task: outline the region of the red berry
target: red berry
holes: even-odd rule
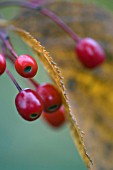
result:
[[[59,109],[62,103],[62,101],[61,96],[59,92],[53,85],[45,83],[46,84],[38,85],[36,90],[38,94],[39,94],[43,101],[44,107],[45,112],[47,112],[51,113]]]
[[[35,59],[28,55],[24,54],[22,55],[21,55],[16,59],[15,64],[15,68],[18,73],[22,76],[26,78],[31,78],[35,76],[37,72],[38,68],[37,61],[36,63]]]
[[[0,75],[1,75],[5,72],[6,66],[6,62],[5,58],[1,53],[0,55]]]
[[[65,122],[66,121],[65,116],[65,110],[63,106],[62,106],[58,109],[60,110],[56,110],[58,111],[52,113],[52,114],[45,113],[44,111],[43,116],[43,117],[47,123],[53,127],[56,127],[57,128],[62,126]]]
[[[79,59],[85,67],[92,68],[94,68],[99,65],[103,63],[104,62],[106,57],[105,56],[104,50],[102,48],[96,41],[90,38],[86,38],[82,39],[78,42],[76,47],[75,50]]]
[[[25,89],[21,91],[17,94],[15,101],[16,107],[19,113],[25,120],[32,121],[38,119],[41,114],[43,110],[43,107],[42,100],[38,94],[33,90],[29,89]]]

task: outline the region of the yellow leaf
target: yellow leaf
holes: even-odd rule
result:
[[[84,68],[78,60],[74,52],[75,44],[58,26],[48,19],[36,12],[31,12],[27,10],[19,16],[18,21],[14,21],[17,26],[18,25],[27,30],[36,38],[37,38],[41,41],[51,54],[54,60],[58,65],[64,77],[64,83],[67,89],[70,104],[72,109],[72,113],[76,115],[78,123],[85,133],[84,138],[85,146],[93,161],[93,166],[90,168],[93,170],[113,170],[113,164],[112,160],[113,156],[113,75],[112,77],[113,69],[113,28],[113,15],[112,13],[93,4],[88,4],[72,2],[63,2],[55,3],[55,2],[45,6],[53,11],[65,21],[79,36],[84,37],[91,37],[99,41],[104,48],[106,52],[107,58],[105,63],[100,67],[91,71]],[[69,116],[69,120],[72,124],[71,129],[72,133],[78,132],[76,131],[73,125],[73,122]],[[29,13],[29,21],[26,19]],[[75,135],[73,140],[77,139]]]
[[[66,92],[60,71],[56,64],[53,60],[49,55],[49,54],[45,49],[43,46],[41,46],[39,42],[35,39],[27,32],[23,30],[16,27],[12,27],[12,30],[18,34],[25,42],[26,43],[32,48],[37,55],[37,56],[44,66],[48,72],[54,82],[61,93],[63,101],[63,103],[65,107],[67,115],[67,117],[74,140],[85,163],[87,166],[88,167],[89,167],[91,162],[92,162],[86,151],[85,146],[83,140],[82,132],[78,126],[76,121],[75,114],[72,113],[70,107]]]

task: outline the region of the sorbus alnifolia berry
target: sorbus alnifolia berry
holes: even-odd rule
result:
[[[41,115],[43,115],[43,117],[47,123],[53,127],[57,128],[62,126],[65,122],[66,120],[65,115],[65,111],[64,106],[61,106],[57,111],[52,113],[53,114],[49,114],[45,112]]]
[[[30,55],[24,54],[22,55],[21,55],[16,59],[15,64],[15,68],[18,73],[22,76],[26,78],[31,78],[35,76],[37,72],[38,68],[37,62],[36,62],[34,58],[33,59]]]
[[[103,63],[104,62],[106,57],[105,56],[104,50],[102,48],[96,41],[91,38],[85,38],[80,40],[79,40],[76,46],[75,50],[77,54],[78,58],[82,63],[85,67],[90,68],[94,68],[99,65]]]
[[[0,55],[0,74],[1,76],[4,72],[6,68],[6,61],[5,57],[1,54]]]
[[[16,107],[19,113],[24,119],[29,121],[33,121],[40,117],[41,114],[43,110],[43,105],[42,100],[38,94],[33,90],[29,89],[23,89],[25,90],[21,90],[17,95],[15,99],[15,101]]]
[[[37,86],[36,90],[38,94],[39,94],[43,101],[44,107],[44,111],[47,112],[51,113],[54,112],[59,109],[62,103],[62,101],[61,96],[59,92],[53,85],[46,83],[45,84],[39,85]]]

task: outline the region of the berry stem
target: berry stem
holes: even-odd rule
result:
[[[7,48],[16,59],[18,56],[16,52],[14,50],[11,44],[10,39],[5,30],[1,32],[0,33],[0,37],[4,43]]]
[[[75,42],[78,42],[80,38],[75,34],[71,28],[66,25],[68,24],[66,24],[55,14],[51,11],[46,8],[42,8],[40,12],[44,15],[49,17],[51,19],[59,26],[72,38]]]
[[[40,10],[41,8],[41,6],[34,3],[29,2],[25,1],[6,1],[4,2],[0,2],[0,8],[6,7],[9,6],[19,6],[27,8]]]
[[[29,80],[35,87],[36,89],[39,85],[40,84],[33,79],[29,79]]]
[[[81,39],[76,35],[78,34],[75,34],[71,28],[66,24],[54,13],[48,9],[43,7],[39,4],[29,3],[31,2],[19,1],[7,1],[5,2],[0,2],[0,8],[8,6],[19,6],[28,8],[38,10],[40,11],[40,13],[48,17],[52,20],[66,32],[75,42],[77,42]]]
[[[14,77],[8,69],[6,69],[6,72],[7,74],[15,85],[19,92],[22,90],[22,89],[17,82]]]
[[[2,45],[2,53],[5,57],[6,55],[6,50],[4,42]]]
[[[6,48],[4,42],[2,45],[2,54],[7,58],[13,63],[16,61],[14,59],[11,55],[7,54]]]

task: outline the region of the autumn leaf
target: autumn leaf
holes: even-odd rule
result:
[[[65,88],[60,71],[56,64],[50,56],[49,54],[42,45],[27,32],[21,29],[14,27],[12,27],[12,30],[20,36],[25,42],[26,43],[30,46],[37,55],[38,59],[42,62],[43,65],[46,69],[53,81],[54,82],[61,93],[64,106],[65,106],[67,119],[69,123],[71,132],[73,136],[75,142],[82,157],[87,167],[90,167],[90,165],[92,162],[92,161],[86,151],[85,146],[83,140],[83,136],[82,132],[78,126],[78,123],[77,125],[75,114],[72,113],[70,107],[68,99]]]
[[[70,123],[71,127],[71,132],[74,133],[73,139],[78,143],[79,143],[78,139],[81,139],[78,127],[74,123],[72,116],[76,117],[79,125],[82,129],[86,135],[83,136],[86,148],[91,157],[93,161],[93,166],[90,168],[93,170],[112,170],[113,168],[112,157],[113,159],[113,92],[113,75],[112,77],[113,67],[112,65],[113,61],[113,15],[112,13],[93,4],[88,4],[72,2],[61,2],[59,3],[52,3],[47,6],[50,10],[51,9],[67,23],[76,33],[82,37],[91,37],[97,40],[104,48],[106,52],[107,57],[106,61],[102,66],[97,68],[93,70],[89,70],[83,67],[76,57],[75,50],[74,52],[75,44],[71,39],[66,35],[64,31],[60,29],[57,25],[37,12],[33,11],[26,10],[18,17],[18,21],[14,21],[15,25],[19,26],[30,32],[35,38],[38,38],[50,53],[54,60],[59,66],[61,71],[64,78],[64,83],[67,89],[67,93],[69,98],[69,102],[72,109],[72,113],[77,115],[68,115]],[[86,153],[82,145],[82,149],[83,153]],[[24,41],[29,42],[29,38]],[[88,158],[87,161],[85,159],[86,165],[88,162]],[[57,81],[57,84],[60,88],[60,85]],[[67,109],[68,114],[69,114],[69,108]],[[29,15],[29,22],[27,19]],[[53,81],[54,79],[55,73],[53,76]],[[64,6],[65,4],[65,8],[61,8]],[[81,140],[80,144],[81,144],[83,144]],[[24,37],[23,35],[20,36]]]

